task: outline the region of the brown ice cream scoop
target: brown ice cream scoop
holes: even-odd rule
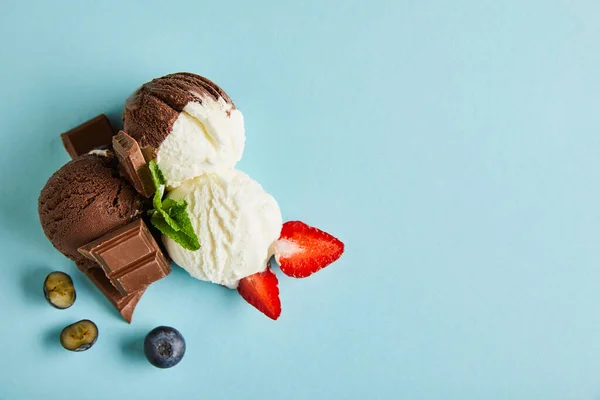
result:
[[[77,263],[85,258],[78,252],[78,248],[117,228],[130,222],[142,213],[142,198],[128,182],[120,176],[116,158],[109,153],[107,156],[95,155],[84,155],[68,163],[52,175],[41,192],[38,203],[39,216],[44,232],[55,248]]]
[[[208,97],[217,100],[221,98],[226,102],[234,106],[228,95],[218,85],[204,77],[194,74],[181,72],[160,77],[144,84],[127,99],[123,116],[124,130],[139,143],[142,148],[157,149],[169,134],[175,121],[185,106],[190,102],[195,102],[202,104],[202,99]]]

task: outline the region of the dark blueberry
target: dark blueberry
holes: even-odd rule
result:
[[[169,368],[178,364],[184,356],[186,349],[185,340],[179,331],[171,327],[163,326],[159,326],[148,333],[144,342],[144,350],[146,357],[151,364],[159,368]]]
[[[96,324],[89,320],[81,320],[64,328],[61,333],[60,338],[61,345],[68,350],[78,352],[85,351],[92,347],[98,338],[98,329]]]
[[[76,294],[72,279],[67,273],[56,271],[49,274],[45,279],[43,288],[44,296],[49,303],[54,307],[60,309],[65,309],[73,305],[76,299]]]

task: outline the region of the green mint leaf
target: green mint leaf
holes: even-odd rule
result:
[[[161,209],[157,211],[159,215],[160,214],[163,220],[175,231],[179,231],[182,229],[181,228],[178,222],[169,215],[169,213]]]
[[[185,225],[189,219],[186,209],[187,207],[187,202],[183,200],[176,201],[168,198],[163,201],[162,208],[159,212],[163,215],[163,217],[165,220],[173,229],[177,231],[181,230],[181,223],[182,221]],[[192,232],[187,232],[188,236],[192,236]]]
[[[152,225],[156,227],[161,233],[170,238],[180,245],[184,248],[193,251],[199,250],[200,246],[198,240],[195,234],[193,236],[189,236],[182,231],[183,230],[177,231],[175,230],[166,222],[161,213],[155,213],[151,218]]]
[[[186,210],[187,202],[183,208],[179,207],[175,208],[176,207],[172,208],[173,212],[170,216],[177,222],[179,226],[181,231],[188,236],[193,237],[197,243],[198,239],[194,231],[188,214]]]
[[[170,208],[171,208],[177,205],[177,203],[175,200],[168,198],[162,202],[162,210],[166,211],[168,212]]]
[[[150,211],[151,217],[150,223],[154,226],[164,235],[172,239],[186,249],[194,251],[200,248],[199,242],[197,236],[194,231],[187,211],[187,202],[183,199],[178,201],[168,198],[163,201],[162,198],[164,194],[166,182],[163,174],[156,162],[153,160],[149,162],[149,168],[156,191],[153,198],[153,210]]]
[[[166,185],[166,181],[162,172],[158,166],[155,160],[151,160],[148,165],[155,188],[157,189],[162,185]]]
[[[166,181],[162,172],[155,161],[151,160],[148,164],[152,179],[155,189],[155,193],[153,199],[153,205],[154,209],[158,210],[162,208],[161,204],[164,193]]]
[[[171,209],[176,210],[181,209],[185,210],[187,206],[187,201],[183,199],[176,201],[170,198],[168,198],[164,200],[162,205],[162,209],[168,212],[170,212]]]
[[[170,216],[177,220],[179,220],[180,216],[187,216],[187,204],[183,204],[182,206],[181,204],[172,207],[165,211],[170,215]]]
[[[162,210],[162,198],[164,194],[165,185],[161,185],[156,188],[156,190],[153,199],[153,206],[155,210]]]

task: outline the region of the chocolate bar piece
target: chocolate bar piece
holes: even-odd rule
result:
[[[78,268],[83,272],[110,302],[119,312],[128,323],[130,323],[137,304],[147,288],[145,287],[129,295],[124,296],[116,289],[106,276],[102,269],[94,262],[91,260],[85,259],[77,263]]]
[[[154,194],[155,189],[147,162],[137,141],[128,135],[124,131],[120,131],[117,135],[112,138],[113,148],[119,161],[123,174],[139,193],[148,198]]]
[[[86,154],[95,149],[105,149],[110,147],[112,142],[113,130],[107,117],[102,114],[60,135],[66,150],[73,159],[81,155]]]
[[[88,244],[79,248],[79,252],[86,257],[97,262],[100,266],[109,280],[122,295],[129,295],[162,278],[170,273],[170,266],[156,242],[142,219],[138,219],[131,223],[115,230]]]

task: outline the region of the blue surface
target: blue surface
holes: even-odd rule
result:
[[[1,138],[0,261],[0,400],[43,399],[50,393],[80,399],[107,399],[116,391],[132,399],[170,398],[323,399],[600,399],[600,79],[600,4],[596,1],[330,1],[276,2],[231,0],[226,2],[34,1],[4,1],[0,15],[0,132]],[[228,91],[246,117],[248,143],[240,167],[264,185],[280,203],[285,219],[302,219],[344,239],[348,251],[340,261],[305,281],[279,276],[283,311],[281,319],[274,323],[249,306],[234,292],[192,279],[181,268],[146,291],[130,326],[44,237],[37,218],[37,195],[50,174],[68,160],[57,134],[103,111],[118,122],[125,97],[145,80],[182,69],[213,78]],[[189,351],[179,366],[167,371],[152,368],[138,351],[145,333],[159,324],[176,326],[186,337]],[[46,272],[58,269],[72,273],[79,295],[75,305],[67,311],[54,310],[42,299],[41,286]],[[84,354],[62,351],[56,336],[63,326],[81,318],[93,319],[102,331],[96,346]]]

